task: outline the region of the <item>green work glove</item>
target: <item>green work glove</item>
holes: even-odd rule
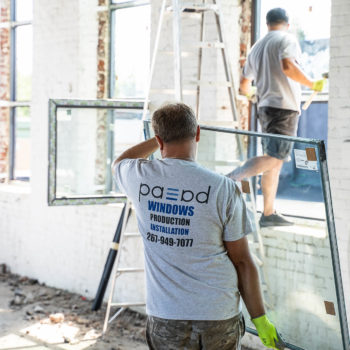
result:
[[[286,345],[283,340],[281,336],[278,333],[275,327],[268,319],[266,315],[265,315],[252,319],[252,321],[256,328],[259,336],[262,342],[266,347],[279,350],[284,348]]]
[[[249,101],[253,99],[255,96],[256,98],[256,86],[251,86],[250,91],[245,95]]]
[[[256,86],[251,86],[251,88],[249,92],[245,95],[248,99],[248,100],[253,102],[254,103],[256,102],[257,96],[256,97],[257,93],[257,89]]]
[[[326,79],[319,79],[321,80],[317,80],[313,82],[312,86],[312,90],[319,92],[321,92],[324,88],[326,81]]]

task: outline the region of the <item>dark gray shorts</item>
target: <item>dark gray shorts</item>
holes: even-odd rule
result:
[[[270,107],[260,107],[258,111],[258,117],[262,128],[262,132],[267,133],[291,136],[296,136],[299,118],[299,113],[296,111],[281,109]],[[268,138],[262,138],[262,145],[265,154],[283,160],[288,159],[293,147],[293,142],[278,139]]]
[[[229,319],[217,321],[201,321],[179,320],[171,320],[148,316],[146,330],[146,339],[150,350],[228,350],[241,350],[241,339],[245,332],[245,325],[243,316],[241,314]]]

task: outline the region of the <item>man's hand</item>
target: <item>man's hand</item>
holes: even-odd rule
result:
[[[245,96],[248,98],[248,100],[253,102],[254,104],[257,100],[257,90],[256,86],[251,86],[251,87],[248,93],[247,92]]]
[[[326,79],[319,79],[321,80],[317,80],[313,82],[312,87],[311,89],[318,92],[321,92],[324,88],[326,81]]]
[[[259,336],[262,342],[266,347],[274,349],[284,349],[286,345],[281,337],[278,333],[275,327],[268,319],[266,315],[261,316],[256,318],[253,318],[252,321],[256,328]]]

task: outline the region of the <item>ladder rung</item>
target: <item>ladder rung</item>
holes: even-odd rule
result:
[[[136,232],[132,232],[134,233],[126,233],[125,232],[124,237],[141,237],[140,233]]]
[[[185,82],[185,83],[198,86],[214,86],[231,87],[232,89],[232,83],[228,81],[208,81],[202,80],[200,81],[191,81]]]
[[[145,302],[125,302],[123,303],[111,303],[110,305],[114,307],[121,307],[138,306],[144,306],[145,304]]]
[[[181,8],[182,12],[187,13],[199,12],[208,11],[218,11],[218,6],[214,4],[202,4],[186,3],[182,3],[182,4]],[[174,7],[170,6],[166,8],[169,11],[173,11],[173,8]]]
[[[175,90],[173,89],[153,89],[149,91],[154,94],[160,94],[173,95],[175,94]],[[195,90],[183,90],[183,95],[196,95],[197,93],[197,91]]]
[[[201,48],[223,48],[225,47],[223,42],[215,41],[211,42],[200,42],[194,46]]]
[[[118,268],[117,271],[117,273],[126,273],[139,272],[143,272],[144,270],[144,268]]]
[[[189,51],[184,50],[184,51],[181,52],[181,56],[182,58],[191,57],[197,55],[197,53]],[[172,55],[175,53],[172,51],[159,51],[160,54],[168,55]]]

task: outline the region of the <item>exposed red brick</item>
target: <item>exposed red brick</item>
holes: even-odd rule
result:
[[[108,98],[108,69],[105,68],[109,66],[109,19],[109,11],[102,11],[98,13],[98,35],[97,58],[97,70],[98,74],[97,87],[97,98]],[[99,5],[105,5],[99,3],[107,1],[98,0]]]
[[[239,21],[241,26],[240,43],[240,56],[239,60],[240,68],[242,69],[244,65],[249,48],[250,50],[251,38],[251,24],[252,4],[252,0],[241,0],[241,9],[242,9]],[[238,100],[237,106],[240,117],[240,127],[245,130],[249,129],[249,105],[247,101]]]
[[[10,30],[7,28],[0,28],[0,75],[1,79],[0,90],[0,100],[10,100]],[[10,115],[9,108],[2,107],[0,110],[0,174],[6,174],[8,166],[9,138],[9,121]],[[0,0],[0,22],[10,22],[10,0]]]

